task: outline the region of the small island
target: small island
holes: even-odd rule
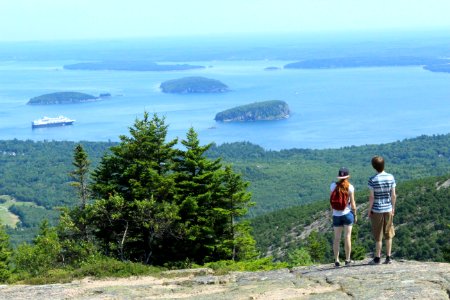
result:
[[[270,101],[257,102],[250,104],[240,106],[217,113],[215,117],[215,121],[226,122],[236,122],[259,121],[267,121],[285,119],[289,117],[290,111],[287,103],[283,101],[279,100],[268,100]]]
[[[281,68],[273,66],[270,66],[263,69],[266,71],[273,71],[278,70]]]
[[[184,64],[158,64],[153,62],[141,61],[109,61],[105,62],[93,62],[79,63],[67,65],[64,65],[63,68],[69,70],[87,70],[96,71],[101,70],[124,71],[180,71],[185,70],[200,69],[204,68],[204,66]]]
[[[97,101],[102,97],[97,97],[92,95],[78,92],[56,92],[54,93],[46,94],[36,97],[30,99],[27,104],[32,105],[42,105],[63,104],[70,104],[88,102]]]
[[[423,69],[433,72],[439,72],[450,73],[450,64],[448,63],[446,64],[428,65],[423,67]]]
[[[64,69],[69,70],[77,70],[100,71],[106,70],[117,71],[180,71],[198,69],[202,69],[206,67],[202,66],[183,64],[158,64],[153,62],[143,61],[105,61],[101,62],[88,62],[72,64],[63,66]]]
[[[184,78],[165,81],[160,86],[162,92],[167,93],[176,93],[180,94],[197,93],[221,93],[228,92],[229,90],[228,86],[221,82],[217,80],[203,77],[184,77]]]
[[[386,57],[382,56],[378,57],[374,56],[375,57],[341,57],[335,58],[313,59],[300,61],[287,64],[283,67],[286,69],[324,69],[347,68],[374,67],[394,67],[415,66],[432,65],[441,64],[446,61],[444,59],[424,57],[412,57],[408,56],[400,57]]]

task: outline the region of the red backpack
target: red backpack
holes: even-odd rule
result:
[[[338,189],[339,183],[337,183],[335,189],[331,192],[330,197],[330,202],[331,206],[333,209],[341,211],[345,209],[345,208],[348,204],[349,195],[348,190],[344,191],[340,191],[340,189]]]

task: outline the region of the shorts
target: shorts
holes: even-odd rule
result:
[[[383,238],[386,240],[391,239],[395,236],[395,232],[393,222],[393,217],[391,212],[388,212],[384,213],[372,213],[371,220],[372,227],[372,231],[375,241],[379,242],[383,240]]]
[[[354,216],[352,212],[349,213],[342,216],[333,216],[333,227],[337,227],[348,226],[352,225],[354,222]]]

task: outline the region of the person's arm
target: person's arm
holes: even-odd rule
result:
[[[354,190],[351,194],[350,192],[350,203],[352,212],[354,216],[355,222],[356,224],[357,220],[357,214],[355,198],[355,194]]]
[[[394,186],[391,190],[391,197],[392,209],[392,213],[393,217],[395,215],[395,211],[396,197],[396,191]]]
[[[370,218],[372,215],[372,209],[374,201],[374,191],[372,190],[370,190],[369,200],[368,217]]]

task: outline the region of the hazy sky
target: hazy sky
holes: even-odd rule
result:
[[[400,29],[443,29],[450,30],[450,0],[0,0],[0,41],[2,41],[117,38],[134,37],[173,36],[275,32],[301,32]]]

